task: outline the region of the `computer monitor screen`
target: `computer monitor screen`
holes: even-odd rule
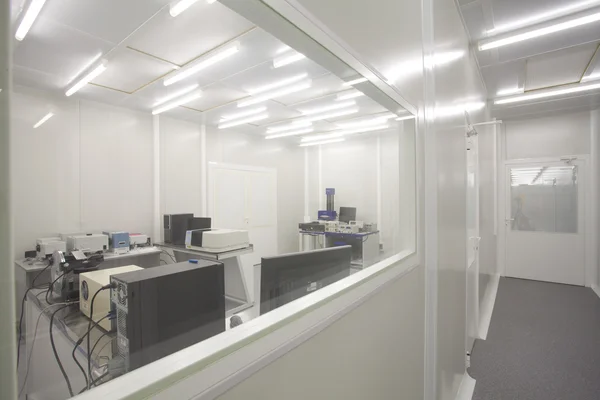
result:
[[[342,222],[348,223],[351,221],[355,221],[356,219],[356,208],[352,207],[340,207],[339,221]]]
[[[294,253],[273,257],[262,257],[261,262],[261,276],[260,311],[261,315],[272,310],[346,277],[350,275],[351,254],[352,250],[351,246],[343,246],[304,252]]]

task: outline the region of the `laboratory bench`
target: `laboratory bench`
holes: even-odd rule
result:
[[[379,231],[369,232],[350,233],[342,232],[329,232],[307,231],[299,230],[299,251],[306,251],[348,245],[352,246],[352,266],[360,269],[365,268],[379,261],[380,259],[380,236]]]
[[[161,250],[156,247],[135,248],[128,253],[122,254],[105,253],[103,262],[97,268],[104,269],[119,267],[129,265],[136,265],[145,268],[154,267],[160,265],[160,260]],[[21,306],[23,297],[27,289],[32,288],[35,276],[47,266],[48,261],[41,261],[34,259],[20,259],[15,261],[14,265],[15,269],[15,290],[16,312],[17,324],[21,311]],[[50,267],[37,278],[36,285],[37,287],[51,283],[51,278]]]

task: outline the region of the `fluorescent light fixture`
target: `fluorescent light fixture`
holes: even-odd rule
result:
[[[276,126],[267,128],[267,132],[268,134],[273,133],[283,132],[303,127],[307,127],[312,125],[312,122],[308,121],[295,121],[290,124]]]
[[[269,113],[262,113],[264,114],[254,115],[247,118],[239,119],[228,122],[222,123],[218,125],[218,129],[223,129],[241,125],[266,119],[269,117]]]
[[[510,88],[498,90],[497,95],[498,96],[505,96],[509,95],[520,94],[524,92],[524,89],[522,88],[516,87],[514,88]]]
[[[414,119],[417,117],[413,115],[407,115],[409,116],[404,116],[396,118],[394,119],[397,121],[401,121]]]
[[[340,101],[347,100],[363,96],[365,94],[359,91],[351,91],[349,92],[341,93],[337,95],[336,101]]]
[[[306,143],[303,143],[298,146],[303,147],[304,147],[320,145],[335,143],[342,142],[346,140],[343,138],[339,138],[341,139],[335,139],[322,141],[318,141]]]
[[[152,111],[152,115],[156,115],[166,111],[170,110],[179,106],[190,102],[201,97],[202,93],[200,91],[187,95],[172,102],[160,107]]]
[[[563,89],[559,89],[541,92],[542,93],[534,93],[528,94],[502,99],[495,100],[493,104],[499,105],[504,104],[508,104],[538,99],[558,96],[567,94],[576,93],[600,89],[600,83],[582,86],[575,86]]]
[[[579,10],[583,10],[588,7],[600,3],[598,0],[590,0],[572,4],[565,7],[559,8],[543,13],[538,14],[497,26],[487,31],[488,36],[499,32],[505,32],[544,21],[550,20],[561,16],[570,14]]]
[[[180,81],[214,64],[235,54],[239,51],[239,43],[236,43],[225,48],[212,53],[211,55],[195,63],[189,67],[181,69],[172,76],[164,80],[164,85],[167,86]]]
[[[301,54],[302,53],[294,52],[296,53],[280,56],[282,57],[275,58],[273,61],[273,67],[275,68],[279,68],[286,65],[290,64],[303,59],[305,58],[305,55]]]
[[[362,77],[360,78],[359,78],[349,81],[343,83],[343,86],[351,86],[368,81],[368,79],[363,77]]]
[[[299,110],[305,115],[309,115],[316,114],[329,111],[336,110],[353,106],[357,105],[355,101],[345,101],[343,102],[335,103],[330,105],[317,108],[303,110]]]
[[[156,107],[169,101],[184,95],[193,91],[199,87],[198,83],[191,86],[176,92],[172,94],[165,97],[154,104],[153,107]]]
[[[344,135],[338,132],[333,133],[323,134],[317,135],[313,135],[305,137],[301,139],[301,142],[311,142],[325,140],[339,138],[343,136]]]
[[[220,122],[223,122],[236,119],[245,117],[261,113],[267,110],[267,107],[262,106],[264,107],[258,107],[234,114],[222,115],[221,118]]]
[[[341,131],[340,133],[344,135],[348,135],[352,134],[383,130],[390,128],[390,124],[383,124],[381,125],[364,127],[346,130]]]
[[[276,52],[277,55],[284,53],[292,49],[291,48],[291,47],[287,45],[283,45],[283,46],[279,48]]]
[[[502,39],[485,42],[485,41],[479,43],[479,50],[482,51],[491,49],[527,40],[538,37],[573,28],[595,22],[600,20],[600,13],[596,13],[590,15],[569,20],[564,22],[533,30],[523,33],[510,36]]]
[[[107,67],[106,67],[105,63],[102,63],[82,78],[69,89],[65,93],[66,96],[69,97],[105,71]]]
[[[356,108],[345,109],[328,113],[321,114],[312,116],[307,118],[306,120],[311,121],[317,121],[349,115],[359,112],[359,107],[354,107]]]
[[[15,36],[17,40],[22,41],[25,37],[29,31],[40,12],[46,1],[47,0],[32,0],[16,32]]]
[[[198,1],[199,0],[182,0],[175,2],[170,5],[170,14],[173,18],[177,16],[186,10]],[[206,0],[207,4],[212,4],[216,2],[216,0]]]
[[[283,133],[265,136],[265,139],[272,139],[286,137],[300,135],[314,132],[314,128],[304,128],[296,130],[295,130]]]
[[[303,82],[277,89],[277,90],[265,93],[261,95],[252,97],[252,98],[245,100],[239,101],[237,105],[239,108],[263,102],[271,99],[280,97],[303,90],[310,88],[312,85],[312,81],[308,80],[308,81]]]
[[[308,73],[303,73],[271,83],[257,88],[248,90],[251,95],[255,95],[261,93],[278,88],[284,86],[297,82],[303,79],[308,77]]]
[[[600,79],[600,73],[595,73],[597,74],[593,74],[585,76],[581,79],[582,84],[584,82],[592,81]]]
[[[209,4],[212,4],[216,2],[218,0],[207,0],[205,1]]]
[[[44,116],[41,120],[36,123],[33,127],[35,129],[42,125],[43,124],[55,115],[51,112],[50,112]]]
[[[348,122],[344,122],[336,123],[338,127],[345,129],[375,125],[379,125],[386,122],[390,118],[387,116],[380,116],[368,119],[364,119],[359,121]]]

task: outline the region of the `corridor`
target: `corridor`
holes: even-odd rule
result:
[[[600,299],[590,288],[508,278],[501,278],[487,340],[476,341],[471,359],[470,375],[477,381],[473,400],[595,400],[600,399]]]

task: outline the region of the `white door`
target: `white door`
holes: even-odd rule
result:
[[[466,346],[467,352],[471,351],[475,341],[478,337],[479,317],[479,243],[480,239],[479,230],[479,209],[478,138],[476,134],[466,139],[467,159],[467,191],[466,195],[467,205],[467,221],[466,244],[467,253],[466,298],[467,317],[466,322],[467,341]]]
[[[584,165],[582,161],[575,160],[568,162],[536,162],[512,164],[506,166],[506,239],[506,276],[520,278],[576,285],[585,285],[585,279],[584,178]]]
[[[260,263],[261,257],[276,255],[278,251],[277,220],[277,177],[276,170],[272,169],[238,165],[224,164],[210,164],[208,180],[208,212],[212,219],[212,226],[216,228],[237,229],[248,230],[250,241],[254,246],[254,252],[241,257],[247,286],[250,290],[253,286],[254,265]],[[252,300],[255,294],[250,293]]]

